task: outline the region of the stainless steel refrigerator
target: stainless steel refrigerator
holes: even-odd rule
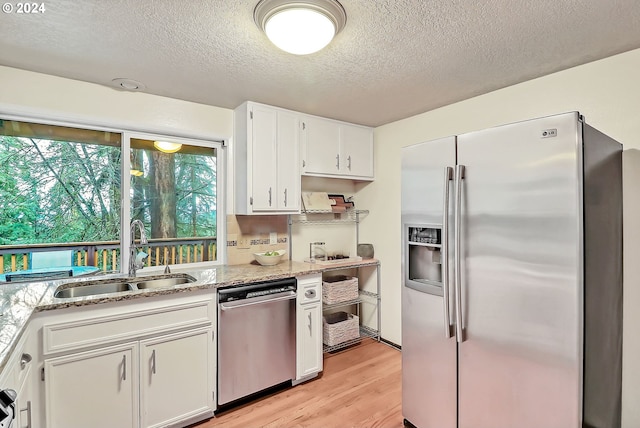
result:
[[[572,112],[502,126],[405,147],[402,154],[402,228],[403,232],[402,335],[402,404],[405,424],[423,428],[610,428],[620,427],[622,327],[622,145],[586,124],[578,112]]]

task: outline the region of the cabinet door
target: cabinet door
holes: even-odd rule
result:
[[[277,207],[279,211],[299,211],[301,202],[300,193],[300,187],[299,150],[299,123],[298,115],[291,113],[278,111],[277,116],[277,169]]]
[[[213,414],[213,382],[212,377],[215,372],[212,359],[212,329],[200,329],[194,331],[160,337],[141,342],[141,396],[141,427],[162,427],[207,413]]]
[[[329,120],[318,118],[308,117],[303,120],[304,126],[303,135],[305,146],[305,154],[303,160],[303,171],[307,173],[328,174],[333,175],[338,174],[340,169],[339,146],[340,132],[338,123]]]
[[[253,211],[273,211],[277,209],[276,200],[277,196],[276,179],[276,149],[277,127],[277,115],[275,110],[257,105],[252,106],[253,119],[251,121],[252,131],[252,139],[251,154],[252,162],[251,175],[253,206]]]
[[[341,173],[346,175],[364,177],[373,177],[373,129],[358,126],[344,125],[340,129],[341,159]]]
[[[26,382],[18,392],[16,404],[16,428],[34,428],[33,420],[35,415],[33,413],[35,410],[32,405],[34,396],[30,382]]]
[[[299,305],[297,313],[297,338],[298,342],[297,351],[297,379],[322,371],[323,358],[322,345],[322,312],[320,303]]]
[[[127,344],[45,360],[46,425],[49,428],[125,428],[138,426],[138,359],[137,344]]]
[[[33,422],[36,417],[34,413],[36,410],[33,405],[34,399],[36,394],[33,393],[32,380],[32,367],[31,356],[27,354],[22,354],[21,363],[19,366],[22,377],[22,383],[17,395],[16,406],[16,419],[15,428],[32,428],[36,426]]]

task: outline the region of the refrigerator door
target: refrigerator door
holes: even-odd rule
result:
[[[402,159],[402,214],[403,244],[402,331],[402,398],[404,418],[419,428],[456,428],[456,342],[449,325],[453,323],[453,313],[445,316],[445,296],[452,301],[452,288],[449,293],[443,293],[443,281],[447,281],[447,244],[441,240],[447,235],[443,229],[445,189],[452,189],[452,182],[445,181],[446,168],[452,169],[455,164],[455,136],[403,148]]]
[[[582,252],[581,248],[582,212],[581,125],[578,113],[567,113],[458,136],[458,164],[464,167],[464,177],[461,182],[460,279],[463,337],[459,339],[459,428],[581,428],[582,318]]]

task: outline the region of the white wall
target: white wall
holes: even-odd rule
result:
[[[233,134],[233,110],[141,93],[136,93],[121,91],[105,86],[0,66],[0,113],[9,113],[61,121],[71,121],[81,124],[151,132],[177,136],[192,137],[206,139],[229,139]]]
[[[640,316],[640,264],[637,260],[640,255],[640,83],[640,50],[636,50],[503,89],[379,127],[375,131],[376,181],[359,192],[358,197],[372,212],[361,227],[362,241],[374,243],[376,256],[382,262],[382,336],[395,343],[401,343],[400,298],[401,259],[400,210],[400,149],[404,146],[445,136],[457,134],[521,120],[569,111],[577,110],[585,116],[586,122],[624,144],[623,164],[624,202],[624,291],[623,426],[627,428],[640,427],[640,408],[637,404],[640,391]]]

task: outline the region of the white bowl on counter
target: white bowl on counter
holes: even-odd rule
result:
[[[265,255],[266,252],[254,253],[255,260],[261,265],[266,266],[272,266],[278,264],[282,259],[286,252],[285,250],[278,250],[269,253],[277,253],[277,255]]]

